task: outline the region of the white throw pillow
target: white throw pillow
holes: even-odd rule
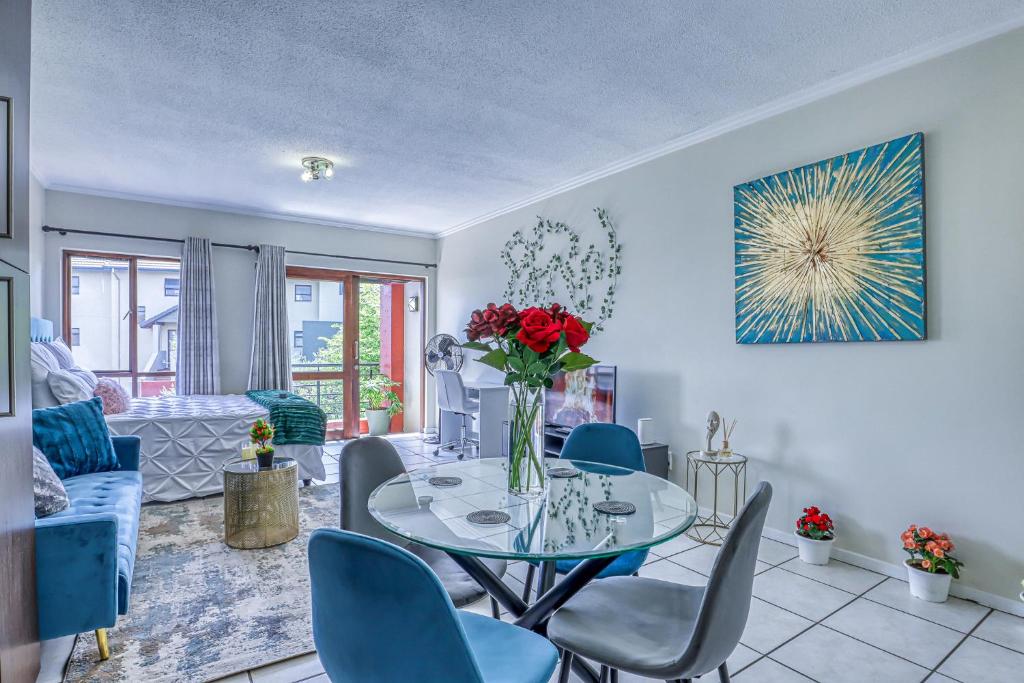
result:
[[[32,402],[33,408],[42,408],[58,406],[60,403],[51,390],[47,379],[50,372],[60,370],[59,364],[43,342],[31,342],[30,360],[32,387]]]
[[[92,397],[92,389],[88,386],[87,382],[70,370],[58,370],[49,372],[47,379],[48,384],[53,394],[61,404],[71,403],[86,400]]]
[[[71,350],[61,338],[48,342],[44,342],[47,348],[57,361],[60,369],[73,369],[76,365]]]
[[[98,382],[98,378],[92,371],[76,366],[66,369],[70,372],[81,379],[88,387],[91,394],[95,389]]]

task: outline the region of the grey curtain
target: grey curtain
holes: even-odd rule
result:
[[[220,389],[219,372],[219,356],[211,243],[209,239],[189,236],[185,243],[181,265],[178,318],[176,391],[180,395],[203,394],[218,394]]]
[[[270,389],[291,390],[291,362],[287,314],[285,248],[279,246],[261,245],[256,268],[254,323],[250,372],[248,388],[252,390]]]

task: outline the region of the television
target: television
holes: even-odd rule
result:
[[[546,426],[567,432],[577,425],[592,422],[615,423],[616,367],[611,365],[595,365],[583,370],[557,373],[553,378],[553,386],[545,391],[544,413]]]

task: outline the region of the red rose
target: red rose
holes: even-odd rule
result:
[[[567,315],[563,324],[563,329],[565,333],[567,343],[571,351],[578,353],[581,346],[585,344],[589,339],[589,334],[577,318],[571,315]]]
[[[484,318],[484,313],[479,310],[474,310],[471,314],[470,320],[465,329],[465,333],[469,341],[477,341],[483,338],[489,337],[493,332],[490,325]]]
[[[504,336],[509,329],[518,322],[519,317],[519,313],[511,304],[505,303],[499,307],[492,303],[488,305],[487,309],[484,313],[484,319],[490,324],[492,332],[497,336]]]
[[[558,303],[553,303],[549,310],[549,313],[554,321],[563,322],[569,317],[570,317],[568,311]]]
[[[559,339],[561,332],[561,325],[555,321],[547,310],[531,307],[519,313],[520,330],[516,333],[516,339],[535,352],[544,353]]]

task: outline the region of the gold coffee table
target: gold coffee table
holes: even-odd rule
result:
[[[224,494],[225,544],[231,547],[244,549],[264,548],[288,542],[296,537],[299,531],[297,462],[290,458],[275,458],[273,466],[267,469],[259,469],[256,460],[231,460],[223,465]]]

